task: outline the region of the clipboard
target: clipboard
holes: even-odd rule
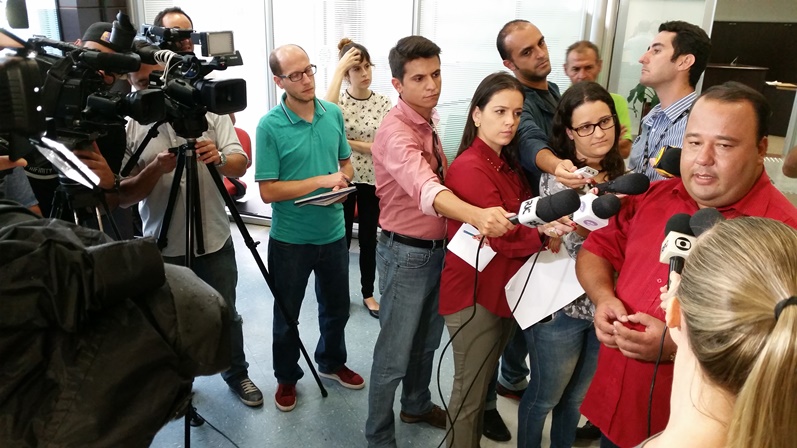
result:
[[[336,202],[342,198],[355,191],[357,187],[351,186],[350,187],[342,188],[335,191],[330,191],[323,193],[298,200],[294,204],[298,207],[302,207],[307,205],[326,206]]]

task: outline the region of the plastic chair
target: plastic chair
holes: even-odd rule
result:
[[[234,200],[237,201],[245,197],[247,185],[241,178],[232,178],[224,177],[223,181],[227,191]],[[235,130],[242,147],[249,160],[247,168],[251,166],[252,160],[251,139],[247,132],[241,128],[235,127]]]

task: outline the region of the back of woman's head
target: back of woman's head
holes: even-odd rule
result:
[[[573,127],[572,118],[574,110],[585,103],[602,102],[606,104],[614,118],[614,140],[612,148],[606,155],[602,163],[602,169],[606,171],[610,180],[624,174],[625,164],[619,152],[620,124],[617,118],[617,114],[613,99],[610,93],[598,83],[586,81],[573,84],[565,91],[560,100],[552,122],[550,141],[551,147],[560,158],[570,160],[575,166],[580,168],[585,166],[585,161],[578,158],[574,142],[567,136],[567,130]]]
[[[468,112],[461,142],[457,154],[457,156],[471,146],[477,135],[478,131],[473,118],[474,112],[478,106],[479,110],[484,110],[487,105],[496,93],[506,90],[519,91],[522,96],[524,92],[522,84],[512,75],[504,71],[500,71],[491,74],[484,78],[477,88],[473,95]],[[516,157],[516,150],[517,134],[513,139],[511,143],[506,146],[502,152],[507,156]]]
[[[775,311],[777,303],[797,295],[797,231],[783,223],[763,218],[739,218],[721,222],[701,236],[686,261],[678,293],[690,348],[694,354],[706,379],[737,398],[727,440],[729,447],[785,448],[794,446],[793,430],[797,427],[797,306],[785,306],[777,319]]]
[[[339,58],[346,54],[351,48],[355,48],[360,51],[361,56],[363,62],[367,62],[371,64],[371,60],[370,55],[367,49],[363,45],[353,42],[350,38],[345,37],[340,40],[338,45],[339,53]]]

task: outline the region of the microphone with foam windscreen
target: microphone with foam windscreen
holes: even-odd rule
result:
[[[665,238],[661,246],[660,259],[660,263],[669,264],[669,273],[676,272],[680,274],[683,269],[685,259],[694,244],[696,239],[692,231],[690,224],[691,216],[683,212],[672,216],[667,222],[665,226]],[[668,287],[670,282],[668,274]]]
[[[16,29],[28,29],[29,25],[28,14],[25,0],[6,0],[6,15],[9,27]]]
[[[715,208],[704,208],[697,211],[690,219],[689,223],[693,234],[697,237],[712,227],[719,222],[725,220],[724,216]]]
[[[597,184],[593,187],[598,189],[598,195],[602,195],[606,193],[616,193],[631,195],[636,195],[641,194],[647,191],[650,185],[650,180],[645,174],[639,173],[628,173],[607,182]]]
[[[590,231],[596,230],[607,226],[610,217],[618,213],[621,207],[621,200],[612,194],[608,194],[601,196],[597,196],[593,194],[587,194],[580,197],[580,208],[573,215],[573,221]]]
[[[521,224],[531,227],[537,227],[571,214],[580,208],[580,201],[578,193],[572,189],[567,189],[545,197],[536,197],[523,202],[517,215],[507,219],[514,224]]]
[[[139,70],[141,62],[140,57],[134,53],[128,53],[124,54],[118,53],[107,53],[94,50],[87,50],[78,54],[78,59],[95,69],[115,73],[126,73],[135,72]]]
[[[681,177],[680,168],[680,161],[682,149],[677,147],[669,146],[663,146],[653,162],[653,167],[658,173],[667,178],[677,177]]]

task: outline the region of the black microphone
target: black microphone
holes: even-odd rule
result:
[[[594,187],[598,189],[598,195],[601,195],[605,193],[618,193],[630,195],[636,195],[641,194],[647,191],[650,185],[650,180],[645,174],[639,173],[628,173],[610,181],[595,185]]]
[[[580,206],[579,210],[575,212],[572,219],[581,226],[591,231],[608,226],[608,219],[618,213],[621,207],[621,200],[612,194],[608,194],[601,196],[597,196],[593,194],[587,194],[580,197]]]
[[[680,168],[680,161],[682,149],[677,147],[669,146],[664,146],[659,152],[653,164],[653,168],[661,175],[668,178],[677,177],[681,177]]]
[[[121,54],[115,53],[106,53],[94,50],[86,50],[78,55],[78,59],[95,69],[115,73],[124,73],[135,72],[139,70],[141,61],[139,56],[134,53]]]
[[[715,208],[704,208],[697,211],[691,218],[689,222],[690,227],[696,238],[719,222],[725,220],[724,216]]]
[[[683,212],[672,216],[667,222],[665,226],[665,238],[661,246],[660,259],[661,263],[669,264],[669,272],[677,272],[679,275],[683,269],[684,262],[696,239],[692,232],[690,224],[691,216]],[[668,287],[670,283],[668,274]]]
[[[6,14],[8,21],[9,27],[16,29],[25,29],[29,28],[29,23],[27,9],[25,0],[6,0]]]
[[[531,227],[535,227],[540,226],[570,214],[579,209],[581,203],[578,193],[572,189],[567,189],[549,196],[543,197],[535,197],[523,202],[517,215],[507,219],[514,224],[521,224]]]

